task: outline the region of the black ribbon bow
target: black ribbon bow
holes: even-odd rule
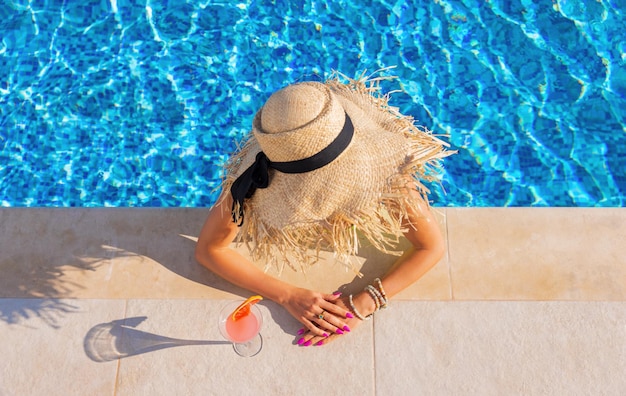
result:
[[[269,184],[269,169],[270,167],[280,172],[291,174],[311,172],[328,164],[340,155],[348,146],[353,136],[354,128],[351,119],[346,113],[343,128],[336,138],[326,147],[319,152],[310,157],[294,161],[280,162],[271,162],[262,151],[256,155],[255,162],[236,179],[231,186],[230,190],[233,198],[232,213],[233,222],[241,226],[244,220],[244,215],[243,204],[245,199],[251,198],[257,188],[266,188]]]
[[[269,184],[269,172],[270,162],[266,155],[261,151],[256,156],[255,162],[238,177],[233,183],[230,190],[233,198],[232,213],[233,222],[238,223],[238,227],[243,224],[244,218],[243,204],[245,199],[251,198],[257,188],[266,188]]]

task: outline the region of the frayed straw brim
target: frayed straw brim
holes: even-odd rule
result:
[[[401,253],[393,250],[404,231],[402,225],[410,209],[417,213],[418,201],[407,192],[407,181],[411,180],[424,198],[429,192],[422,182],[436,180],[441,172],[441,159],[452,153],[445,150],[446,144],[425,128],[415,125],[412,117],[403,115],[394,107],[388,106],[389,96],[380,93],[379,81],[393,77],[367,77],[363,75],[354,80],[335,73],[325,84],[352,120],[355,133],[349,147],[331,163],[322,168],[304,174],[285,174],[272,170],[269,188],[256,190],[254,196],[244,202],[245,221],[240,230],[238,240],[248,246],[253,260],[265,263],[266,267],[276,266],[280,272],[285,265],[295,270],[304,270],[319,259],[319,251],[326,250],[333,252],[337,260],[359,273],[351,258],[358,254],[359,234],[381,251],[393,254]],[[234,180],[252,164],[261,147],[251,132],[240,151],[231,157],[225,169],[224,191],[228,191]]]

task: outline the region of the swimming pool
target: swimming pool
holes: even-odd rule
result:
[[[334,68],[352,77],[361,71],[397,65],[390,73],[399,77],[384,88],[401,90],[391,102],[437,133],[445,133],[459,154],[449,158],[441,185],[434,184],[432,198],[436,206],[624,206],[626,191],[626,8],[625,0],[579,1],[383,1],[208,1],[50,0],[28,1],[8,0],[0,11],[0,206],[206,206],[215,201],[222,163],[248,129],[254,112],[274,90],[298,80],[324,80]]]

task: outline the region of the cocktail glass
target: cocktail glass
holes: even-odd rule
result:
[[[225,305],[222,309],[219,316],[219,328],[222,336],[233,343],[233,347],[237,354],[244,357],[250,357],[259,353],[262,348],[263,341],[260,332],[263,320],[261,310],[255,305],[251,305],[249,315],[233,320],[232,313],[243,301],[234,301]]]

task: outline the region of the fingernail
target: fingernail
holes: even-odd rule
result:
[[[299,344],[297,345],[302,345],[304,342],[304,337],[303,337],[299,339],[297,343]]]
[[[303,344],[302,345],[306,347],[310,346],[312,343],[312,341],[310,340],[308,341]]]
[[[342,293],[343,292],[337,291],[336,291],[332,294],[335,296],[340,296]]]
[[[301,335],[304,334],[305,330],[306,332],[305,328],[302,328],[298,330],[297,335]]]
[[[355,317],[349,312],[347,312],[345,316],[347,317],[345,318],[351,319]]]
[[[315,345],[315,346],[319,346],[323,345],[323,340],[318,341]]]
[[[336,332],[338,334],[342,335],[344,333],[341,329],[337,329]]]
[[[324,337],[328,337],[329,335],[327,333],[323,333],[322,337],[323,336]]]
[[[349,332],[351,331],[349,327],[346,325],[343,327],[343,331],[344,329],[345,331]]]

